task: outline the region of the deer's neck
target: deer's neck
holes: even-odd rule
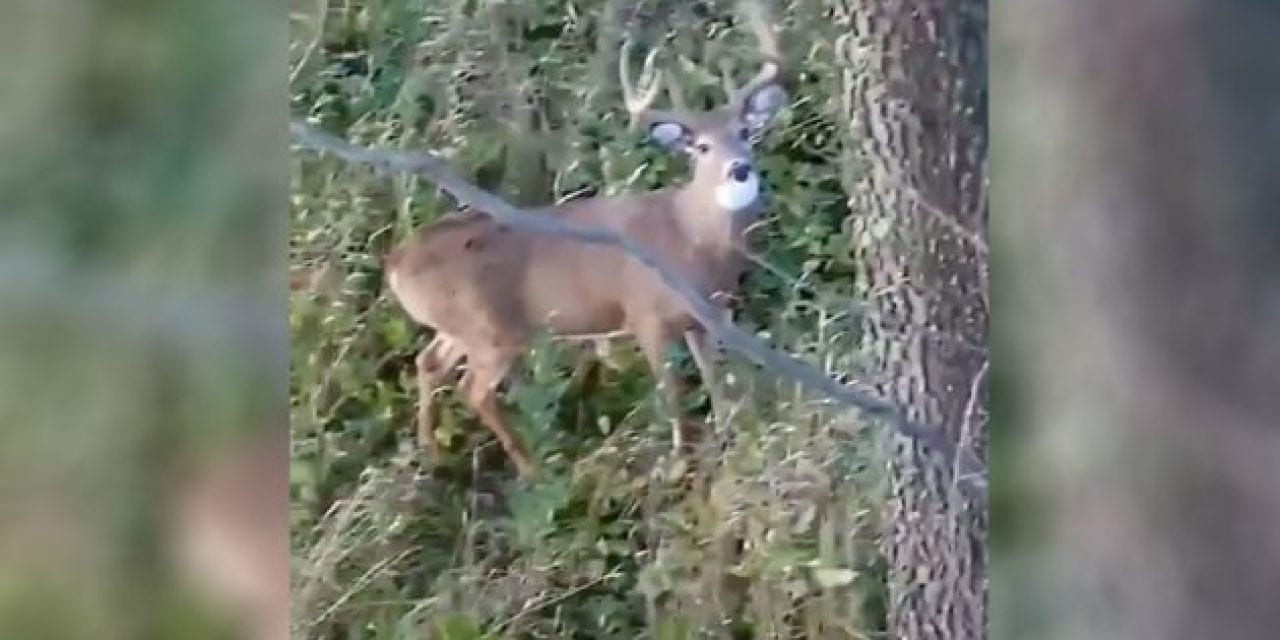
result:
[[[734,209],[725,206],[721,198],[717,198],[713,187],[691,183],[675,191],[673,195],[673,203],[677,218],[685,232],[697,246],[706,250],[729,252],[741,244],[743,231],[758,219],[763,207],[759,195],[753,201]]]

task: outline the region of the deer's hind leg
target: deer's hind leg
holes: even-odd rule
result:
[[[535,468],[524,448],[510,430],[501,412],[498,400],[498,388],[520,353],[519,346],[494,345],[490,348],[468,352],[468,370],[461,382],[467,401],[483,423],[495,436],[522,476],[529,478],[535,474]]]
[[[440,332],[433,339],[418,355],[416,359],[419,400],[417,432],[419,444],[435,462],[441,458],[440,446],[434,432],[436,413],[435,397],[441,387],[455,371],[465,354],[455,340]]]

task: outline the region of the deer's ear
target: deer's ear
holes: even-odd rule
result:
[[[652,140],[667,149],[672,151],[684,149],[692,137],[692,132],[682,123],[662,120],[664,121],[656,121],[649,125],[649,135]]]
[[[785,105],[787,100],[786,90],[779,84],[771,83],[761,86],[742,99],[742,117],[753,135],[761,131]]]

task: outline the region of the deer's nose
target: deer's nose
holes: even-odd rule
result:
[[[729,175],[735,182],[746,182],[751,174],[752,168],[749,163],[737,161],[731,164],[729,171]]]

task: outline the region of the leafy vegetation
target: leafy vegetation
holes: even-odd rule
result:
[[[541,340],[512,375],[506,407],[543,468],[537,483],[522,483],[474,416],[450,399],[439,430],[449,443],[445,459],[427,468],[414,444],[414,357],[429,337],[388,299],[380,256],[414,228],[450,211],[447,198],[416,177],[382,178],[363,168],[301,151],[292,157],[291,264],[303,286],[291,297],[292,515],[295,563],[295,635],[310,638],[865,638],[882,630],[884,581],[877,545],[882,459],[879,439],[854,415],[727,354],[717,377],[732,405],[727,425],[707,420],[709,435],[692,457],[671,455],[669,427],[658,417],[652,379],[634,349],[620,344],[606,362],[582,359],[576,351]],[[721,100],[720,61],[738,81],[752,73],[759,59],[730,2],[349,0],[300,10],[293,21],[292,110],[363,144],[429,149],[450,157],[456,168],[515,203],[546,203],[584,189],[612,192],[646,189],[681,179],[684,166],[629,131],[614,77],[617,41],[625,32],[647,47],[664,43],[661,60],[692,105]],[[858,330],[865,280],[853,258],[854,233],[875,233],[848,204],[861,176],[847,95],[858,71],[838,55],[837,39],[850,29],[845,13],[828,1],[772,4],[782,31],[793,104],[757,151],[773,203],[758,246],[764,263],[746,280],[734,321],[835,375],[858,375],[862,359]],[[688,398],[692,410],[707,413],[705,393]],[[695,377],[686,354],[676,354],[687,376]]]

